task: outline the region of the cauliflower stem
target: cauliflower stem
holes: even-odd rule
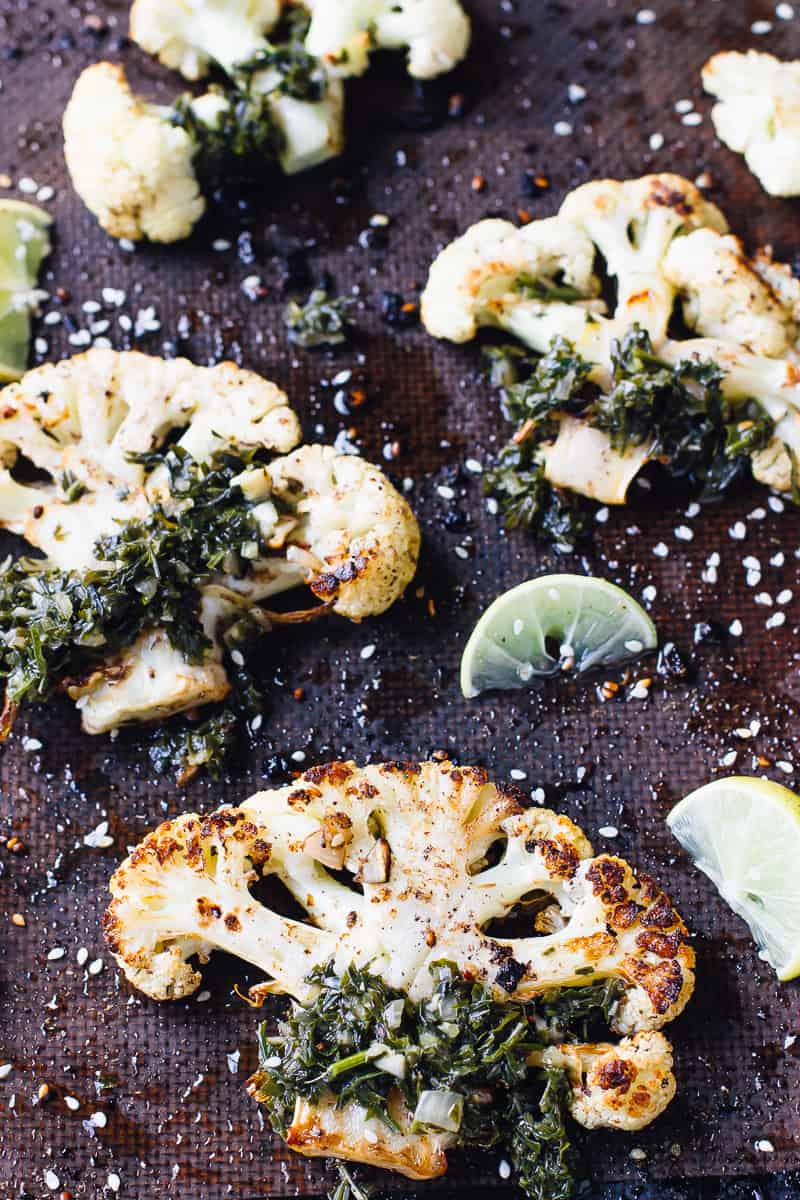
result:
[[[751,457],[771,444],[776,424],[756,400],[734,403],[722,394],[723,371],[712,361],[689,359],[671,365],[654,354],[648,333],[636,325],[611,347],[611,375],[608,390],[599,390],[588,383],[593,365],[582,358],[565,338],[555,337],[548,352],[540,357],[520,353],[516,346],[488,348],[489,376],[500,388],[504,414],[519,427],[486,476],[485,487],[501,501],[509,527],[526,527],[562,546],[572,546],[587,528],[586,505],[578,497],[551,483],[555,454],[579,421],[605,434],[612,449],[639,469],[639,452],[658,462],[671,477],[685,479],[699,488],[701,500],[713,497],[748,475]]]

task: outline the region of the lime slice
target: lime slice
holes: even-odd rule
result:
[[[783,981],[800,975],[800,796],[774,782],[749,777],[733,777],[716,780],[692,793],[675,806],[667,818],[668,826],[696,864],[712,880],[730,907],[746,921],[756,942]]]
[[[655,626],[645,611],[622,589],[602,579],[557,573],[526,581],[497,598],[479,620],[466,646],[461,663],[461,688],[469,699],[488,689],[508,690],[523,687],[533,679],[568,670],[580,672],[616,665],[658,645]]]
[[[35,288],[41,263],[51,250],[48,231],[53,219],[44,211],[30,204],[11,200],[1,200],[0,205],[0,382],[18,379],[27,368],[30,334],[30,313],[36,306]]]

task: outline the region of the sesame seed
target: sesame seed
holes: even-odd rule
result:
[[[609,520],[610,511],[608,507],[604,506],[595,511],[595,520],[599,523],[605,523]]]
[[[88,949],[82,946],[77,952],[76,956],[76,960],[79,966],[83,966],[88,960]]]
[[[521,781],[527,778],[527,772],[523,770],[514,768],[509,771],[511,778],[517,781]]]
[[[795,15],[795,11],[792,5],[788,3],[778,3],[775,9],[775,13],[778,18],[782,20],[789,20],[793,19]]]
[[[663,542],[659,542],[653,549],[653,554],[657,557],[662,558],[666,558],[669,553],[668,547]]]
[[[373,656],[376,650],[375,644],[368,644],[361,649],[360,656],[362,660],[368,660]]]
[[[642,1148],[635,1148],[630,1151],[629,1156],[633,1161],[642,1162],[647,1159],[647,1154]]]
[[[664,145],[665,140],[664,135],[660,132],[655,132],[649,136],[649,146],[652,151],[659,151]]]
[[[507,1160],[504,1159],[499,1163],[498,1170],[499,1177],[504,1180],[508,1180],[511,1175],[511,1166]]]
[[[782,567],[785,563],[785,554],[781,551],[779,551],[771,557],[769,561],[771,566]]]
[[[465,467],[468,471],[474,474],[481,474],[483,470],[482,464],[476,459],[471,458],[466,460]]]
[[[769,629],[777,628],[785,624],[786,619],[786,615],[784,611],[779,611],[770,616],[765,623],[765,627]]]
[[[36,197],[37,201],[41,203],[46,203],[54,198],[55,194],[55,190],[49,185],[44,185],[37,190]]]
[[[32,195],[38,191],[39,185],[32,178],[25,176],[18,181],[18,189],[25,194]]]
[[[794,767],[792,763],[786,760],[780,760],[774,765],[786,775],[792,774],[794,770]]]
[[[13,1070],[13,1063],[4,1063],[0,1065],[0,1080],[6,1079]]]
[[[450,500],[454,499],[455,495],[454,489],[446,485],[438,485],[436,489],[438,495],[445,500]]]
[[[48,952],[47,957],[47,961],[55,961],[59,960],[65,956],[66,950],[62,947],[55,947]]]
[[[770,496],[768,499],[769,508],[776,513],[783,513],[785,509],[785,504],[778,496]]]
[[[687,526],[681,525],[674,530],[675,536],[678,540],[687,541],[687,542],[693,540],[694,536],[693,530]]]
[[[651,603],[657,598],[657,588],[651,584],[646,586],[642,590],[642,597],[647,603]]]
[[[215,252],[225,252],[231,248],[231,243],[229,240],[222,238],[218,238],[212,243],[212,247]]]
[[[630,699],[642,700],[647,699],[649,695],[650,684],[640,679],[631,690],[630,695]]]
[[[103,971],[104,964],[102,959],[99,958],[94,960],[89,964],[88,969],[89,974],[93,976],[99,975]]]
[[[555,123],[553,127],[554,133],[558,136],[564,137],[569,136],[573,133],[573,127],[571,123],[562,120]]]
[[[117,1194],[120,1190],[121,1184],[121,1180],[119,1175],[113,1172],[107,1176],[107,1185],[110,1191]]]
[[[531,797],[535,804],[542,805],[545,801],[546,797],[544,789],[540,787],[536,787],[531,793]]]
[[[625,649],[632,654],[639,654],[643,649],[643,643],[635,638],[624,642]]]
[[[636,20],[638,24],[643,25],[653,24],[657,19],[654,10],[645,8],[638,11],[636,15]]]
[[[735,540],[742,540],[746,537],[747,531],[746,525],[741,521],[737,521],[729,530],[729,536]]]
[[[751,32],[755,35],[765,35],[771,32],[773,27],[772,22],[767,20],[759,20],[752,23],[751,28]]]
[[[748,519],[761,520],[765,519],[767,514],[765,509],[759,506],[753,510],[748,516]]]
[[[600,835],[606,838],[614,838],[618,836],[618,829],[614,826],[606,826],[600,827],[598,831]]]
[[[68,1095],[64,1097],[65,1103],[68,1109],[73,1112],[78,1110],[80,1106],[80,1103],[77,1098]]]
[[[738,758],[738,753],[736,750],[732,750],[725,753],[720,760],[722,765],[726,767],[733,766]]]
[[[678,114],[687,114],[692,110],[694,106],[692,101],[688,99],[681,99],[675,103],[674,108]]]
[[[734,619],[729,626],[729,633],[736,638],[742,636],[743,630],[742,622],[738,619]]]
[[[211,991],[203,989],[196,997],[196,1002],[201,1004],[206,1003],[211,999]]]
[[[787,588],[779,592],[777,596],[777,603],[783,605],[787,604],[792,600],[793,592]]]
[[[702,123],[703,117],[701,113],[693,111],[686,114],[682,117],[682,124],[685,126],[698,126]]]
[[[469,554],[466,548],[459,545],[454,547],[454,552],[456,556],[463,560],[467,560],[469,558]]]
[[[518,637],[521,635],[525,628],[524,621],[519,618],[514,620],[512,628],[514,635]]]
[[[49,1190],[56,1191],[61,1186],[59,1177],[51,1170],[45,1171],[44,1181]]]
[[[568,87],[568,98],[571,103],[578,103],[585,99],[587,94],[586,90],[581,84],[571,83]]]
[[[306,760],[306,756],[305,752],[301,750],[296,750],[298,751],[293,752],[291,756],[292,760],[296,762],[301,763]]]
[[[755,597],[755,603],[762,606],[772,607],[773,602],[771,595],[766,592],[760,592]]]
[[[765,1153],[770,1153],[774,1152],[774,1146],[770,1140],[766,1139],[760,1139],[755,1142],[755,1149],[760,1152]]]
[[[91,1114],[89,1119],[91,1123],[95,1128],[102,1129],[106,1127],[108,1122],[106,1114],[101,1111],[96,1111]]]

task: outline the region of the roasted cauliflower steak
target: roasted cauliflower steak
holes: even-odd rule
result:
[[[595,855],[583,832],[565,816],[521,803],[520,795],[492,784],[484,770],[440,762],[366,766],[337,762],[309,770],[289,786],[257,794],[237,808],[224,808],[205,817],[189,814],[170,820],[148,836],[114,874],[104,928],[114,957],[131,984],[159,1001],[189,996],[202,980],[191,959],[203,964],[214,950],[224,950],[263,970],[269,979],[252,992],[286,993],[301,1004],[314,998],[309,972],[329,962],[339,974],[352,964],[363,966],[417,1002],[432,994],[432,964],[447,959],[466,977],[484,982],[499,998],[527,1000],[554,989],[612,977],[622,985],[611,1027],[624,1037],[619,1045],[550,1047],[538,1063],[566,1066],[574,1091],[572,1111],[582,1124],[637,1129],[662,1111],[674,1092],[669,1043],[657,1030],[680,1013],[694,990],[694,957],[683,922],[658,884],[614,855]],[[399,1107],[396,1117],[401,1132],[364,1141],[364,1118],[323,1100],[320,1106],[298,1103],[288,1142],[302,1153],[359,1158],[421,1178],[443,1173],[448,1137],[420,1137]],[[533,890],[549,898],[556,915],[545,931],[518,938],[494,937],[487,929]],[[307,913],[305,921],[283,917],[250,895],[253,883],[274,875]],[[343,871],[360,887],[347,886]]]
[[[154,720],[224,698],[230,689],[223,661],[221,633],[245,610],[291,588],[306,585],[331,609],[355,621],[385,611],[401,594],[416,569],[420,533],[410,508],[377,467],[324,446],[300,446],[300,425],[282,390],[259,376],[228,363],[209,368],[188,362],[97,348],[68,360],[35,369],[4,391],[0,420],[0,526],[20,536],[62,571],[101,568],[94,549],[100,536],[114,533],[122,520],[145,517],[155,503],[171,503],[163,465],[149,471],[140,458],[172,440],[198,463],[209,462],[218,451],[268,451],[276,455],[266,465],[249,467],[237,478],[244,494],[258,503],[251,509],[271,554],[253,562],[251,572],[241,578],[215,572],[201,588],[200,621],[212,647],[204,662],[189,662],[160,628],[148,629],[123,654],[68,690],[80,708],[85,731],[99,734],[131,721]],[[50,480],[23,484],[14,475],[18,459],[32,464]],[[65,493],[64,480],[79,484],[78,498]]]
[[[588,183],[567,195],[557,215],[519,227],[500,219],[482,220],[442,250],[431,267],[421,306],[423,323],[432,336],[460,343],[472,340],[482,326],[509,331],[533,351],[544,354],[558,336],[567,340],[592,368],[589,380],[603,391],[611,387],[612,348],[636,326],[648,334],[654,354],[667,363],[714,361],[723,369],[722,394],[732,402],[755,399],[775,423],[774,441],[751,458],[755,477],[783,491],[791,488],[791,454],[800,454],[800,282],[765,249],[750,258],[716,206],[706,201],[695,185],[676,175],[660,174],[622,182],[605,180]],[[555,486],[568,488],[606,504],[624,504],[630,483],[655,452],[646,442],[617,451],[605,432],[567,414],[555,413],[558,436],[539,447],[547,479]],[[604,300],[595,261],[599,255],[617,288],[613,311]],[[680,341],[671,335],[671,321],[677,307],[693,336]]]

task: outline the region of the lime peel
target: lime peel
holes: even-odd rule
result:
[[[619,665],[657,647],[657,633],[651,618],[629,594],[610,582],[590,576],[555,574],[528,580],[498,597],[483,614],[466,644],[461,663],[461,689],[468,699],[490,689],[508,690],[523,687],[534,679],[555,675],[563,671],[584,672],[595,668]]]
[[[26,202],[7,199],[0,201],[0,384],[20,378],[26,369],[29,350],[31,312],[35,311],[38,297],[36,286],[40,265],[51,249],[48,231],[53,219],[44,210]]]
[[[800,872],[796,869],[800,856],[800,797],[779,783],[754,777],[732,776],[714,781],[694,791],[675,806],[666,820],[669,828],[693,860],[696,866],[713,881],[723,899],[748,925],[763,957],[772,965],[783,982],[800,976]]]

